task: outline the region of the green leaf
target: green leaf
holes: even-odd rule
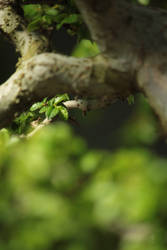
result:
[[[63,13],[59,14],[58,15],[54,17],[54,20],[57,24],[56,28],[59,29],[60,29],[62,25],[59,27],[59,25],[66,16],[67,18],[67,14]]]
[[[130,105],[134,104],[134,96],[133,95],[129,95],[127,98],[128,104]]]
[[[59,108],[57,107],[55,107],[51,112],[49,116],[49,119],[52,119],[57,116],[59,112]]]
[[[40,17],[36,19],[29,23],[27,28],[28,28],[29,31],[33,31],[39,29],[40,26],[42,22],[42,18]]]
[[[31,106],[30,111],[34,111],[41,108],[42,106],[43,108],[43,103],[42,102],[39,102],[35,103]]]
[[[62,23],[72,24],[73,23],[78,23],[76,22],[80,21],[80,15],[78,14],[72,14],[67,17],[63,19]]]
[[[48,107],[49,106],[43,106],[39,111],[39,113],[43,113],[47,111]]]
[[[78,14],[72,14],[66,17],[57,25],[57,29],[60,29],[63,25],[64,24],[71,24],[79,22],[81,19],[80,20],[80,15]]]
[[[67,108],[66,108],[63,106],[58,106],[59,108],[59,112],[61,116],[64,120],[68,120],[69,116]]]
[[[45,97],[42,102],[44,104],[48,103],[47,102],[47,99],[49,98]]]
[[[14,120],[16,124],[20,124],[26,122],[26,120],[27,120],[31,117],[33,117],[33,114],[30,112],[24,112],[18,117],[14,119],[16,120]]]
[[[56,98],[55,96],[54,103],[56,105],[64,101],[68,101],[69,100],[69,96],[66,94],[62,94],[64,95],[58,95]]]
[[[52,20],[50,16],[44,15],[42,18],[42,23],[45,25],[51,25],[52,24]]]
[[[19,117],[15,118],[14,122],[18,127],[17,132],[18,130],[19,135],[20,134],[27,129],[31,121],[36,118],[36,115],[34,113],[30,112],[23,112]]]
[[[48,105],[51,106],[53,106],[55,102],[55,97],[53,98],[48,101]]]
[[[31,20],[36,19],[42,16],[42,12],[43,12],[41,5],[37,4],[30,4],[28,5],[24,5],[23,8],[25,18],[29,20],[29,21],[33,21]]]
[[[57,15],[58,15],[59,11],[57,9],[53,8],[46,8],[45,10],[45,14],[49,16],[54,17]]]
[[[72,56],[79,57],[89,57],[97,55],[97,54],[101,52],[100,51],[96,43],[86,39],[83,39],[76,47],[72,53]]]
[[[45,116],[49,119],[51,119],[51,114],[54,108],[55,107],[50,106],[48,107],[47,108],[47,109],[45,113]]]

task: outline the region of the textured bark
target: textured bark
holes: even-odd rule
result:
[[[34,32],[29,32],[26,28],[26,26],[23,19],[17,14],[16,10],[16,6],[15,0],[0,0],[0,28],[2,32],[8,36],[15,46],[17,52],[20,52],[21,57],[19,60],[19,64],[20,66],[21,62],[27,60],[33,56],[34,56],[43,52],[47,51],[48,47],[48,43],[47,38],[42,35],[38,34]]]
[[[128,1],[112,1],[108,0],[104,1],[96,0],[76,0],[77,4],[81,11],[94,39],[98,44],[103,52],[107,54],[111,61],[115,60],[116,62],[115,66],[118,71],[122,71],[132,72],[132,76],[134,80],[136,88],[147,96],[149,102],[157,114],[160,118],[162,124],[166,129],[167,121],[167,44],[167,12],[163,10],[157,10],[145,7],[129,4]]]
[[[129,96],[129,89],[127,86],[130,82],[126,80],[129,78],[125,73],[121,74],[116,72],[109,67],[107,60],[98,56],[93,58],[81,59],[50,53],[42,53],[42,54],[31,58],[24,63],[21,68],[8,79],[7,82],[0,86],[0,105],[0,114],[1,126],[4,126],[7,122],[11,120],[15,112],[25,109],[27,105],[46,96],[51,97],[57,94],[66,93],[91,99],[98,98],[102,106],[105,102],[107,104],[120,96]],[[123,81],[125,85],[121,86]]]
[[[100,55],[92,58],[80,59],[58,55],[54,53],[44,53],[48,47],[48,42],[46,38],[36,33],[29,33],[25,27],[24,22],[15,11],[13,7],[15,0],[0,0],[0,29],[12,40],[16,47],[20,52],[22,57],[19,68],[0,88],[0,127],[5,126],[13,117],[16,112],[20,112],[29,104],[46,96],[53,96],[58,93],[66,93],[84,97],[86,99],[98,99],[102,106],[119,98],[125,98],[130,94],[136,92],[141,92],[146,95],[150,104],[158,115],[165,129],[166,128],[167,120],[167,17],[167,12],[130,4],[127,0],[76,0],[76,3],[83,16],[92,36],[93,40],[97,42],[101,51]]]

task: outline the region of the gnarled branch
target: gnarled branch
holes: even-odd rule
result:
[[[15,112],[23,110],[29,104],[42,98],[47,96],[50,97],[54,96],[58,93],[66,93],[78,96],[83,96],[90,99],[99,99],[99,102],[107,103],[121,96],[126,96],[130,93],[129,78],[127,74],[118,72],[109,67],[106,59],[101,56],[93,57],[95,58],[79,59],[51,53],[43,53],[43,54],[33,57],[25,62],[20,70],[16,71],[4,84],[0,86],[0,119],[1,121],[0,126],[3,126],[12,119]],[[121,86],[123,81],[125,85]]]
[[[4,7],[0,9],[0,29],[9,35],[11,39],[22,54],[24,59],[20,69],[9,78],[9,80],[0,87],[0,126],[4,126],[13,117],[15,112],[20,111],[27,105],[46,96],[53,96],[58,93],[67,93],[85,97],[89,99],[95,98],[101,100],[114,100],[120,97],[125,97],[131,93],[138,92],[143,92],[148,98],[151,105],[159,116],[164,127],[166,127],[167,121],[167,16],[167,12],[153,9],[131,4],[126,1],[120,0],[75,0],[91,33],[93,38],[98,44],[102,53],[94,58],[78,59],[50,53],[43,53],[47,47],[44,41],[44,47],[37,46],[31,56],[25,56],[31,49],[33,43],[29,43],[28,47],[21,42],[23,40],[27,41],[26,35],[30,38],[32,34],[33,42],[38,37],[42,46],[43,40],[42,36],[35,33],[29,33],[26,29],[20,18],[16,17],[17,13],[12,9],[12,4],[15,0],[7,0],[6,5],[2,5],[3,0],[0,0],[0,4]],[[4,21],[9,10],[11,13],[11,18],[17,22],[15,26],[10,20],[8,28]],[[21,26],[21,32],[19,29],[19,22]],[[36,55],[27,61],[26,59]]]
[[[19,64],[23,61],[27,60],[33,56],[41,53],[48,50],[48,41],[46,37],[45,36],[38,33],[33,32],[29,32],[26,27],[26,25],[22,17],[17,13],[15,8],[17,5],[16,6],[17,1],[15,0],[0,0],[0,29],[13,43],[16,48],[16,51],[20,52],[21,56]]]

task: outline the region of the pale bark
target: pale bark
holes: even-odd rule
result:
[[[101,51],[100,55],[92,58],[83,59],[79,59],[51,53],[44,53],[47,49],[48,43],[47,39],[43,36],[36,33],[29,33],[26,29],[23,21],[15,12],[11,3],[15,0],[5,0],[7,1],[0,0],[0,29],[9,36],[21,54],[20,68],[0,87],[0,127],[5,126],[13,117],[15,113],[25,109],[27,105],[46,96],[52,96],[62,93],[66,93],[76,95],[86,99],[97,99],[102,106],[119,98],[126,98],[130,93],[141,92],[145,94],[150,104],[158,115],[165,129],[167,122],[167,16],[167,12],[130,4],[126,1],[120,0],[76,0],[77,5],[82,14],[94,41],[96,41]]]

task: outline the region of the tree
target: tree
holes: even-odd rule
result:
[[[0,128],[10,125],[10,129],[0,129],[0,249],[7,250],[43,250],[47,249],[74,250],[110,249],[117,250],[166,250],[166,218],[167,204],[165,199],[167,183],[167,161],[165,157],[157,154],[152,146],[157,137],[155,130],[155,118],[141,96],[129,123],[120,130],[119,137],[123,137],[124,141],[120,148],[110,151],[93,149],[87,146],[84,140],[74,134],[69,126],[62,122],[57,122],[52,126],[47,126],[43,129],[40,128],[54,121],[58,114],[68,120],[68,109],[79,108],[84,112],[109,105],[119,99],[133,102],[133,95],[137,93],[143,93],[161,121],[164,131],[166,127],[166,91],[165,86],[166,68],[166,11],[143,6],[128,0],[77,0],[73,1],[59,0],[27,0],[23,1],[7,0],[0,0],[0,28],[3,36],[13,43],[20,56],[15,73],[4,83],[0,87]],[[70,33],[76,36],[80,43],[76,55],[83,45],[83,38],[91,40],[86,42],[89,46],[89,57],[80,58],[61,55],[52,50],[50,35],[51,29],[55,28],[59,29],[63,26]],[[157,6],[157,1],[151,1],[152,5]],[[165,6],[165,0],[160,3]]]
[[[21,55],[16,72],[1,86],[0,90],[1,96],[0,113],[1,127],[11,121],[15,112],[19,111],[24,109],[26,105],[47,96],[50,97],[59,93],[66,93],[81,96],[86,99],[90,100],[89,107],[91,109],[91,100],[94,99],[98,100],[97,105],[104,106],[120,98],[125,98],[137,92],[141,92],[146,95],[151,105],[159,117],[164,128],[166,127],[166,93],[165,89],[166,41],[166,12],[162,10],[155,10],[141,6],[137,6],[132,4],[127,1],[76,1],[76,4],[81,12],[85,22],[89,29],[92,38],[98,45],[100,49],[100,53],[95,57],[91,58],[78,59],[64,56],[51,52],[47,53],[49,49],[49,42],[44,33],[31,32],[27,31],[26,25],[23,16],[18,15],[19,1],[1,1],[1,9],[0,13],[1,27],[2,32],[14,43],[17,50]],[[76,14],[72,20],[64,18],[64,23],[76,22]],[[41,20],[35,20],[35,23],[31,23],[31,28],[39,23]]]

